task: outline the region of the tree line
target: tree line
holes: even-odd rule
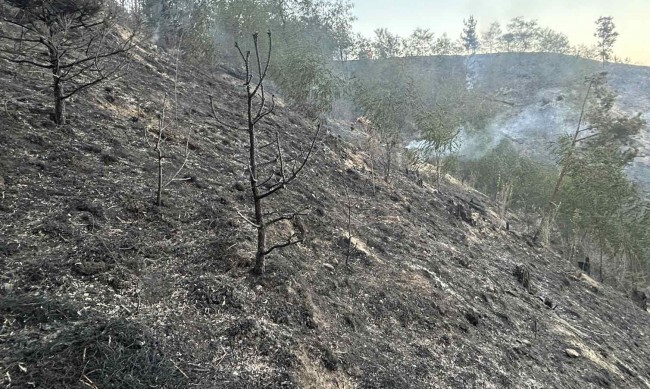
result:
[[[374,36],[369,38],[358,36],[351,40],[353,57],[357,59],[369,58],[374,59],[396,57],[443,55],[488,54],[512,52],[539,52],[565,54],[590,59],[599,59],[603,61],[630,62],[630,58],[623,60],[613,55],[613,47],[618,37],[612,17],[601,17],[596,21],[597,31],[594,35],[598,40],[592,45],[572,45],[567,35],[547,27],[540,26],[537,20],[515,17],[504,26],[497,22],[493,22],[481,33],[478,28],[478,20],[471,15],[463,21],[463,30],[457,39],[445,33],[438,36],[429,29],[417,28],[407,37],[402,37],[384,28],[380,28],[374,31]]]

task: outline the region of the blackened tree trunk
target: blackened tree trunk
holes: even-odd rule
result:
[[[53,80],[53,94],[55,105],[54,115],[53,120],[57,125],[61,125],[65,124],[65,104],[64,91],[62,81],[60,64],[58,52],[54,47],[50,47],[49,50],[51,68]]]
[[[115,10],[111,7],[106,7],[103,1],[95,0],[73,1],[49,1],[17,1],[7,2],[11,7],[0,6],[0,22],[3,22],[3,30],[0,36],[0,58],[14,63],[23,64],[38,68],[52,75],[51,88],[55,111],[50,115],[57,126],[66,123],[65,101],[80,91],[117,76],[129,59],[125,54],[132,48],[135,31],[125,40],[105,39],[117,30]],[[121,57],[116,61],[110,61],[109,57]]]
[[[263,274],[265,270],[266,240],[266,228],[264,218],[262,203],[262,198],[260,197],[259,188],[257,180],[257,157],[255,127],[255,121],[252,104],[255,96],[251,92],[251,87],[247,84],[247,97],[248,95],[247,108],[248,129],[249,137],[249,176],[254,202],[255,223],[257,226],[257,248],[253,273],[259,275]]]
[[[253,34],[254,56],[251,60],[251,51],[244,53],[238,44],[235,45],[244,63],[246,70],[246,88],[247,104],[246,113],[247,123],[245,128],[231,125],[220,120],[211,95],[210,102],[213,116],[218,123],[231,129],[247,131],[249,139],[249,149],[248,172],[253,200],[254,212],[254,221],[239,213],[243,218],[257,230],[257,246],[252,273],[258,275],[265,273],[265,257],[274,250],[290,246],[302,242],[304,237],[297,238],[295,233],[291,234],[285,242],[271,245],[267,249],[267,228],[281,221],[293,221],[297,216],[304,215],[300,210],[284,214],[274,211],[265,210],[265,199],[286,188],[287,185],[294,181],[305,166],[313,151],[320,129],[319,125],[309,147],[306,151],[302,150],[299,155],[288,160],[284,158],[279,132],[275,134],[277,139],[264,146],[258,147],[256,138],[257,124],[265,117],[273,112],[275,107],[275,101],[273,97],[269,108],[264,89],[264,82],[270,65],[272,46],[271,34],[269,30],[268,35],[268,48],[266,61],[262,62],[260,50],[258,46],[258,33]],[[259,151],[275,144],[275,152],[269,155]],[[278,216],[272,218],[273,213]]]

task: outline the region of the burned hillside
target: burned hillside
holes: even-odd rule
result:
[[[270,238],[280,241],[297,229],[303,230],[304,242],[269,254],[266,272],[258,277],[250,273],[255,251],[255,229],[244,219],[252,213],[246,161],[247,133],[215,122],[209,96],[221,121],[233,126],[243,126],[246,98],[241,78],[230,71],[188,64],[143,42],[129,52],[129,69],[121,78],[81,92],[68,103],[68,124],[57,126],[50,120],[51,98],[34,77],[18,65],[0,61],[0,82],[4,106],[0,112],[0,265],[0,381],[5,387],[186,388],[343,388],[520,387],[542,388],[650,387],[650,315],[622,293],[595,281],[555,253],[532,242],[522,215],[498,216],[491,199],[449,177],[440,188],[428,181],[420,185],[412,176],[396,170],[387,182],[375,176],[362,127],[324,122],[312,156],[296,182],[268,200],[269,208],[281,212],[308,208],[300,222],[279,223],[269,231]],[[259,122],[259,137],[270,144],[279,133],[288,155],[308,146],[318,125],[279,97],[274,111]],[[156,205],[157,155],[146,139],[155,139],[163,109],[168,112],[166,173],[185,165],[166,190],[160,207]],[[349,265],[345,265],[349,240],[352,244]]]

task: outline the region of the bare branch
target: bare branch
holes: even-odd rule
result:
[[[236,42],[235,41],[235,46],[238,51],[239,54],[245,64],[246,70],[246,81],[244,85],[249,85],[252,79],[252,76],[249,70],[249,63],[250,51],[247,51],[246,54],[243,53],[238,43]]]
[[[125,63],[124,61],[123,63],[113,69],[108,73],[99,76],[93,80],[87,83],[82,84],[76,87],[69,92],[63,95],[63,99],[67,99],[84,89],[91,87],[106,80],[110,78],[121,70]]]
[[[5,55],[0,55],[0,59],[3,59],[13,63],[23,64],[27,64],[38,67],[48,69],[50,69],[54,67],[50,64],[44,64],[25,59],[16,59],[4,56]]]
[[[577,133],[580,134],[580,133],[592,131],[597,130],[597,127],[593,126],[588,126],[590,127],[585,127],[587,128],[577,130]]]
[[[279,132],[276,132],[277,153],[279,161],[280,174],[282,181],[283,188],[286,184],[285,168],[284,163],[283,154],[281,148]]]
[[[308,216],[306,215],[308,214],[304,212],[308,209],[306,208],[300,211],[288,214],[283,215],[266,222],[265,221],[265,226],[269,226],[284,220],[288,220],[291,221],[295,219],[296,217],[301,216]]]
[[[596,134],[589,135],[582,138],[576,140],[575,143],[578,143],[588,139],[596,137],[600,135],[600,133],[594,133]]]
[[[275,250],[297,244],[301,243],[305,240],[304,239],[292,240],[295,235],[291,235],[286,242],[281,244],[277,244],[264,251],[264,255],[268,255],[270,253]]]
[[[263,85],[263,81],[265,78],[268,71],[271,58],[272,46],[272,37],[271,31],[267,32],[269,44],[268,49],[268,54],[265,66],[263,71],[259,73],[260,80],[257,86],[251,95],[255,95],[260,87]],[[259,52],[257,48],[257,33],[254,37],[254,42],[256,50],[257,56],[258,65],[258,69],[262,68],[261,67],[259,56]]]
[[[258,195],[256,199],[263,199],[271,195],[281,189],[294,180],[304,167],[309,159],[314,149],[321,128],[321,124],[319,122],[315,136],[313,138],[309,148],[306,155],[298,167],[298,168],[293,170],[291,176],[288,178],[284,178],[282,181],[271,188],[266,192]]]
[[[213,96],[212,95],[208,95],[209,97],[211,110],[213,117],[217,123],[225,127],[235,130],[242,131],[247,129],[236,127],[224,122],[218,118],[213,100]]]
[[[184,155],[184,159],[182,163],[178,169],[175,174],[173,174],[166,184],[163,186],[166,187],[175,181],[182,181],[187,179],[177,179],[178,176],[185,167],[189,158],[189,142],[190,138],[188,133],[188,135],[186,139]]]
[[[263,228],[249,219],[244,215],[242,213],[240,210],[237,210],[238,215],[248,223],[252,226],[256,228]]]
[[[259,110],[258,113],[253,121],[255,125],[256,124],[262,119],[270,114],[274,111],[275,107],[275,97],[276,96],[272,95],[272,104],[270,108],[268,110],[263,112],[264,105],[261,105]]]

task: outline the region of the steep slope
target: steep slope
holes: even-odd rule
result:
[[[274,210],[310,206],[310,215],[304,218],[308,241],[271,255],[266,275],[252,278],[248,271],[253,251],[253,230],[237,213],[248,213],[251,195],[245,189],[245,134],[217,126],[210,114],[208,94],[215,95],[217,112],[232,124],[240,120],[244,108],[241,81],[225,73],[181,65],[177,85],[179,124],[169,140],[181,155],[184,129],[191,129],[190,159],[182,175],[189,179],[171,184],[161,208],[153,206],[157,162],[143,135],[154,131],[164,95],[174,96],[175,65],[172,57],[139,47],[127,74],[120,80],[84,93],[69,106],[70,125],[56,128],[47,119],[49,99],[22,69],[1,62],[0,84],[9,101],[0,121],[0,174],[5,180],[0,207],[0,381],[7,387],[66,388],[70,387],[333,388],[529,387],[650,387],[650,316],[617,291],[596,283],[554,254],[526,243],[524,223],[511,215],[508,232],[481,194],[451,183],[438,190],[395,172],[392,182],[376,181],[376,196],[364,146],[341,140],[364,137],[347,129],[329,128],[300,182],[269,201]],[[288,147],[307,144],[315,126],[283,104],[261,124],[262,138],[273,139],[277,130]],[[345,266],[348,189],[351,199],[354,249],[349,268]],[[530,269],[530,287],[524,288],[514,273],[520,264]],[[298,227],[287,224],[272,234],[278,236]]]

